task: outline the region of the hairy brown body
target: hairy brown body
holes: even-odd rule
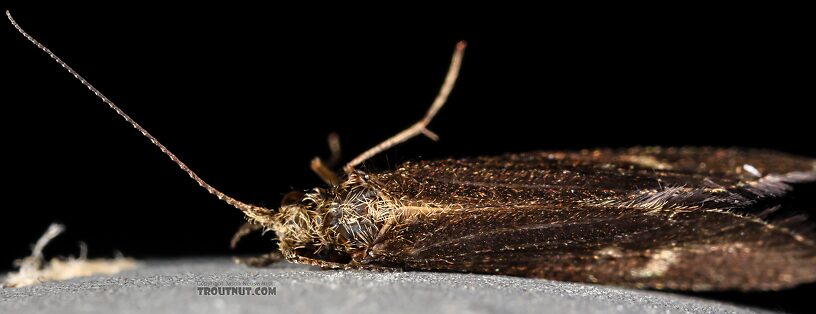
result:
[[[353,267],[491,273],[585,282],[595,282],[638,287],[701,290],[739,289],[748,290],[777,289],[816,280],[816,249],[812,218],[814,207],[806,207],[809,195],[790,199],[799,188],[816,182],[816,161],[769,151],[704,148],[635,148],[624,150],[601,150],[574,152],[538,152],[466,159],[408,162],[389,172],[353,173],[334,189],[314,191],[299,202],[283,206],[274,229],[280,238],[282,252],[291,261],[330,267]],[[296,227],[299,217],[309,217],[312,225],[306,228]]]

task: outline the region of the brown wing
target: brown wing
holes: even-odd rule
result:
[[[394,171],[370,175],[371,182],[380,189],[401,200],[404,205],[424,209],[421,214],[389,229],[371,246],[372,264],[406,269],[490,273],[629,286],[691,290],[714,290],[729,289],[758,290],[777,289],[816,280],[815,196],[811,194],[816,176],[816,161],[810,159],[766,151],[704,148],[635,148],[621,151],[608,150],[511,154],[498,157],[407,163]]]

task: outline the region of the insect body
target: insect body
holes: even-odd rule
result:
[[[624,150],[597,150],[577,152],[539,152],[477,158],[408,162],[391,171],[350,174],[338,187],[315,190],[298,202],[284,205],[275,227],[281,242],[281,250],[289,260],[335,268],[356,265],[424,270],[490,273],[642,287],[693,290],[730,289],[776,289],[816,280],[816,249],[812,221],[808,221],[808,203],[794,203],[790,198],[809,197],[795,192],[816,180],[813,160],[768,151],[707,148],[633,148]],[[742,169],[749,165],[766,175],[758,176]]]
[[[816,160],[769,151],[708,148],[640,148],[570,152],[538,152],[476,158],[407,162],[393,170],[364,172],[354,168],[375,154],[420,134],[436,138],[426,127],[451,92],[461,63],[464,43],[457,45],[445,83],[425,117],[411,127],[358,156],[345,166],[339,176],[316,158],[311,167],[329,186],[287,195],[278,209],[249,205],[224,194],[205,182],[149,133],[44,46],[22,30],[7,12],[14,27],[71,73],[213,195],[244,212],[250,224],[240,230],[235,240],[253,229],[272,229],[278,237],[280,254],[288,261],[331,268],[397,269],[489,273],[628,286],[688,290],[764,290],[784,288],[816,280],[816,239],[813,196],[805,193],[816,184]],[[254,265],[270,262],[275,253],[266,258],[250,260]]]

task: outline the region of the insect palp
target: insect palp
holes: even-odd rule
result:
[[[336,132],[332,132],[328,135],[327,140],[331,155],[328,163],[328,167],[332,168],[337,166],[340,161],[342,156],[342,152],[340,140],[339,136]]]
[[[331,154],[328,164],[324,163],[320,157],[316,157],[311,161],[310,168],[326,183],[333,186],[339,183],[338,177],[335,171],[333,169],[339,162],[341,158],[341,149],[339,137],[338,133],[332,132],[327,137],[328,144]]]

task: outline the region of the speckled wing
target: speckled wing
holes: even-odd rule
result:
[[[370,182],[378,189],[397,199],[414,214],[385,230],[371,246],[371,264],[405,269],[489,273],[662,289],[697,290],[773,290],[816,281],[816,196],[813,191],[816,180],[816,160],[771,151],[704,148],[632,148],[624,150],[600,150],[573,152],[538,152],[486,157],[405,163],[393,171],[369,174]]]

